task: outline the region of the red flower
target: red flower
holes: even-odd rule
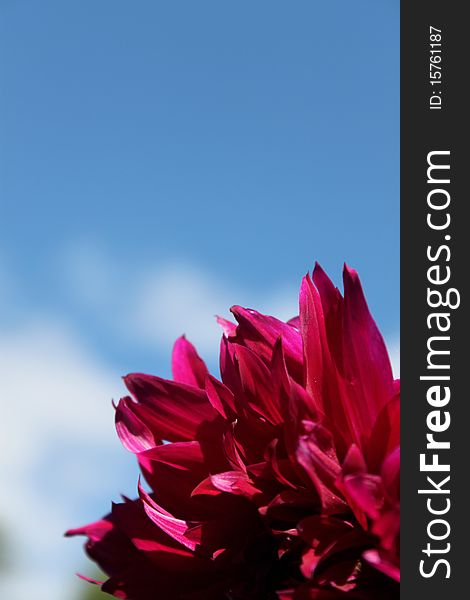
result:
[[[238,325],[219,319],[224,331],[220,354],[221,381],[212,376],[192,345],[183,336],[175,344],[172,362],[174,381],[134,373],[123,378],[131,396],[121,398],[116,410],[116,428],[124,446],[136,455],[149,490],[139,483],[139,498],[118,503],[103,520],[67,533],[87,535],[86,552],[110,576],[101,589],[117,597],[135,600],[178,599],[194,600],[251,599],[369,599],[398,598],[399,556],[399,382],[394,381],[384,342],[369,312],[356,271],[344,267],[344,298],[317,264],[312,278],[305,276],[300,290],[300,315],[287,323],[238,306],[231,308]]]

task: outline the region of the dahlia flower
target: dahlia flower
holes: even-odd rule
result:
[[[123,498],[104,519],[66,533],[87,536],[86,551],[108,576],[101,589],[116,597],[134,600],[311,599],[326,600],[399,598],[399,382],[394,380],[384,341],[369,311],[356,271],[344,268],[344,297],[317,264],[312,275],[302,279],[299,316],[285,322],[236,305],[230,309],[237,323],[218,318],[223,330],[220,352],[221,381],[210,374],[192,344],[183,336],[175,342],[172,359],[173,381],[135,372],[123,378],[129,392],[116,407],[116,428],[123,445],[136,455],[145,483],[139,481],[137,499]]]

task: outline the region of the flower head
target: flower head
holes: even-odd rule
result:
[[[212,376],[190,342],[183,337],[176,341],[172,359],[173,381],[134,372],[123,379],[130,393],[116,406],[116,428],[123,445],[136,455],[146,484],[138,482],[138,498],[113,505],[111,513],[101,520],[67,533],[87,536],[86,550],[108,576],[101,589],[117,597],[135,600],[310,599],[327,600],[345,597],[353,599],[398,598],[399,570],[399,382],[394,380],[383,339],[368,309],[356,271],[344,268],[344,297],[318,265],[301,282],[299,316],[286,323],[238,305],[231,308],[236,324],[219,318],[223,331],[220,352],[221,381]]]

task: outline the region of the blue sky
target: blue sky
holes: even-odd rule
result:
[[[38,382],[46,390],[55,372],[66,372],[73,379],[60,388],[66,396],[63,419],[76,413],[66,402],[80,402],[80,387],[108,400],[116,391],[107,389],[120,373],[142,369],[167,375],[172,338],[184,331],[197,342],[210,363],[215,364],[216,329],[211,316],[237,302],[286,315],[295,310],[299,279],[318,259],[339,284],[344,260],[360,271],[372,310],[388,339],[396,338],[399,318],[399,2],[388,0],[268,2],[174,1],[2,1],[0,5],[0,221],[0,331],[19,357],[9,373],[41,362]],[[38,481],[28,485],[47,502],[47,489],[57,492],[47,467],[60,444],[68,461],[76,461],[81,439],[69,425],[67,446],[58,434],[43,445]],[[89,508],[69,513],[79,519],[100,515],[111,492],[101,488],[92,498],[86,488],[80,501]],[[108,484],[129,486],[135,475],[128,466]],[[105,446],[99,468],[106,469],[107,461],[128,460]],[[106,403],[99,426],[112,428],[112,416]],[[13,600],[26,600],[27,593],[15,590]],[[85,403],[91,419],[97,404]],[[69,560],[81,560],[77,546]],[[64,491],[62,504],[71,503]],[[47,421],[45,409],[37,418]]]

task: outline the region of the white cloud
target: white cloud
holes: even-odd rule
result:
[[[2,576],[0,583],[0,590],[3,598],[10,600],[28,600],[45,599],[64,600],[64,598],[71,598],[79,596],[71,596],[70,591],[74,592],[78,585],[71,586],[67,578],[57,572],[49,573],[32,569],[25,571],[24,569],[10,572]]]
[[[230,318],[229,309],[232,304],[244,305],[278,317],[288,319],[298,313],[297,288],[284,285],[258,293],[231,285],[227,280],[220,280],[195,264],[179,262],[160,264],[153,268],[129,269],[124,266],[120,267],[99,248],[84,244],[75,244],[65,253],[64,266],[64,280],[74,301],[99,319],[100,324],[106,324],[111,334],[144,346],[157,347],[169,352],[176,338],[184,333],[207,358],[215,358],[218,353],[221,331],[215,320],[216,314]]]
[[[109,435],[102,429],[112,414],[110,408],[112,391],[118,391],[115,383],[121,381],[113,373],[107,372],[93,360],[67,331],[55,323],[37,320],[24,326],[18,331],[3,335],[0,345],[0,390],[5,402],[6,413],[1,422],[0,451],[14,453],[16,464],[29,460],[38,436],[51,435],[59,430],[64,436],[82,429],[90,439],[109,441]],[[23,435],[19,438],[14,431],[21,431]]]
[[[183,333],[206,355],[218,353],[221,331],[215,320],[215,314],[230,318],[228,310],[233,303],[254,307],[274,316],[290,318],[297,312],[296,290],[291,295],[284,290],[269,290],[260,296],[244,290],[229,289],[225,283],[216,280],[200,269],[186,265],[176,264],[142,276],[136,288],[135,302],[130,323],[133,334],[150,343],[168,346]]]
[[[125,482],[126,457],[114,432],[111,394],[120,395],[121,389],[119,376],[101,364],[62,326],[56,323],[36,321],[25,325],[18,331],[3,334],[0,343],[0,396],[2,400],[2,415],[0,421],[0,521],[7,534],[10,569],[0,579],[0,597],[12,600],[63,600],[76,585],[73,573],[85,563],[79,542],[63,539],[63,532],[68,528],[99,517],[94,510],[108,511],[111,492],[130,491],[121,487]],[[121,464],[119,472],[109,471],[112,464]]]

